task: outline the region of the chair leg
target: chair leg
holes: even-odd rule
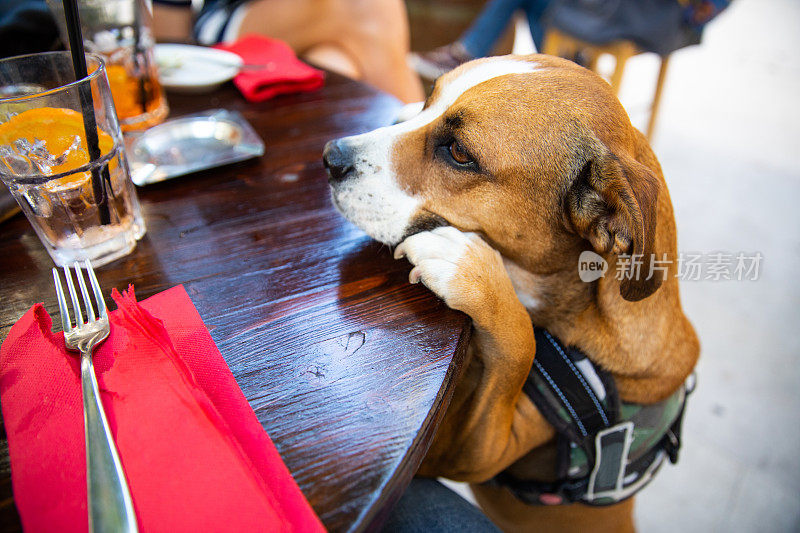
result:
[[[621,85],[622,78],[624,70],[628,57],[621,54],[616,56],[616,62],[615,67],[610,80],[610,83],[615,96],[618,96]]]
[[[616,61],[615,67],[610,80],[611,85],[615,95],[618,96],[620,89],[625,66],[628,59],[636,54],[637,50],[634,44],[629,42],[622,42],[613,53]]]
[[[651,108],[651,112],[646,135],[649,141],[651,140],[654,132],[665,80],[667,72],[669,57],[671,56],[667,55],[668,56],[662,57],[654,96]]]
[[[559,55],[559,49],[561,45],[561,38],[560,33],[553,29],[550,29],[546,31],[541,53],[555,56]]]

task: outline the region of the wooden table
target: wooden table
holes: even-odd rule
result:
[[[132,255],[99,269],[98,276],[107,296],[113,286],[121,289],[133,282],[140,300],[177,284],[184,284],[243,391],[313,508],[331,531],[377,528],[410,480],[422,458],[452,393],[454,377],[469,337],[467,316],[451,311],[422,286],[407,283],[409,263],[392,259],[389,249],[374,242],[338,215],[331,205],[321,154],[325,141],[389,124],[399,106],[396,100],[360,84],[330,74],[324,89],[314,93],[282,97],[259,105],[247,104],[231,85],[210,96],[169,97],[173,117],[214,107],[240,110],[264,140],[267,152],[262,158],[139,189],[148,232]],[[50,270],[53,264],[24,217],[20,215],[0,225],[0,339],[5,339],[12,324],[34,303],[42,300],[50,314],[57,314]],[[0,519],[5,529],[20,527],[12,499],[7,445],[3,431],[0,452]]]

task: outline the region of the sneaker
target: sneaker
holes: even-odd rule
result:
[[[408,62],[411,68],[416,71],[419,75],[427,79],[433,80],[437,78],[462,64],[475,58],[469,54],[461,43],[457,42],[437,48],[429,52],[423,53],[410,53],[408,57]]]

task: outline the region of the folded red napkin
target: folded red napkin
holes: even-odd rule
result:
[[[234,83],[249,102],[261,102],[281,94],[312,91],[321,88],[324,82],[324,73],[300,61],[289,46],[282,41],[256,35],[248,35],[231,44],[218,44],[215,48],[232,52],[240,56],[246,65],[265,65],[260,69],[244,69],[233,79]]]
[[[141,531],[324,531],[322,525],[306,501],[247,402],[182,285],[137,303],[132,287],[122,294],[111,293],[119,308],[110,314],[111,335],[95,352],[94,361],[102,399],[130,486]],[[62,333],[51,333],[51,319],[41,304],[35,305],[12,328],[0,351],[0,402],[9,445],[14,496],[25,531],[85,532],[88,526],[83,418],[78,355],[65,350]]]

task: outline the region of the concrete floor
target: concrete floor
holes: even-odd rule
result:
[[[684,429],[684,448],[678,466],[667,465],[638,499],[636,518],[642,532],[800,532],[800,285],[800,102],[800,3],[795,0],[738,0],[707,28],[702,44],[676,52],[672,58],[653,146],[663,167],[676,213],[680,251],[708,254],[721,251],[734,254],[762,252],[761,272],[758,281],[687,281],[682,284],[682,302],[702,341],[697,390],[691,398]],[[657,58],[643,54],[628,62],[620,98],[637,126],[644,128],[658,66]]]
[[[676,212],[680,251],[762,252],[762,274],[757,281],[683,282],[683,304],[701,339],[702,352],[698,370],[698,387],[690,402],[685,427],[685,447],[678,467],[667,467],[639,499],[636,518],[642,531],[790,532],[800,530],[800,360],[800,341],[797,332],[800,323],[800,211],[796,202],[800,195],[800,103],[800,2],[793,0],[738,0],[707,28],[703,44],[674,54],[653,146],[662,164]],[[635,121],[641,115],[642,97],[657,67],[654,58],[643,57],[630,65],[621,96]]]

